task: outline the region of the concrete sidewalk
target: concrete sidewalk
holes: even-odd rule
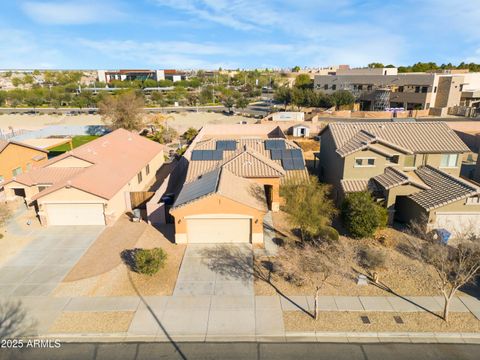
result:
[[[136,297],[89,297],[61,298],[33,296],[9,299],[20,301],[31,317],[37,320],[38,324],[35,335],[48,336],[51,325],[63,312],[114,312],[121,311],[134,312],[133,319],[126,333],[117,336],[134,339],[143,338],[162,341],[168,341],[170,337],[185,340],[205,341],[228,340],[256,341],[260,339],[287,341],[290,336],[298,341],[305,337],[312,342],[312,337],[318,339],[320,333],[285,333],[283,318],[283,311],[302,311],[313,312],[313,298],[305,296],[293,296],[288,299],[277,296],[207,296],[156,296],[140,298]],[[438,312],[441,308],[441,299],[437,297],[410,297],[405,300],[393,297],[356,297],[324,296],[320,299],[320,310],[325,311],[421,312],[426,310]],[[465,295],[454,299],[451,312],[471,312],[478,317],[480,310],[480,300]],[[380,341],[380,334],[371,335],[365,334],[357,335],[363,338],[368,337],[372,341]],[[447,334],[422,334],[433,342],[439,336],[444,338]],[[335,333],[322,333],[321,337],[329,337],[333,342]],[[405,337],[410,341],[410,334],[396,335],[400,338]],[[98,334],[94,336],[111,336],[115,334]],[[447,335],[458,340],[460,335]],[[345,340],[346,335],[338,335],[339,339]]]

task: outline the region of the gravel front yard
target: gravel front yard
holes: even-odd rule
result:
[[[376,239],[352,239],[341,236],[340,240],[344,246],[346,254],[347,262],[341,265],[345,270],[347,276],[335,276],[329,279],[327,284],[321,291],[321,295],[370,296],[388,296],[390,293],[374,285],[359,286],[356,282],[360,273],[366,274],[365,270],[357,264],[356,255],[357,249],[366,245],[381,249],[387,253],[386,266],[378,271],[380,282],[400,295],[413,296],[442,295],[436,286],[437,276],[433,268],[409,257],[400,250],[406,242],[403,234],[391,228],[388,228],[380,231],[377,237],[381,235],[387,239],[383,245]],[[280,291],[287,295],[314,295],[314,288],[307,286],[298,287],[277,276],[273,276],[272,282]],[[277,231],[277,237],[295,239],[289,228],[285,212],[273,213],[274,225]],[[272,295],[276,294],[275,288],[258,278],[255,282],[255,295]],[[255,258],[256,262],[260,265],[262,258]],[[458,295],[463,294],[459,291]]]
[[[54,295],[59,297],[68,296],[136,296],[137,292],[144,296],[165,295],[172,295],[185,249],[185,245],[174,245],[160,232],[151,226],[144,223],[137,223],[125,222],[121,224],[125,234],[129,234],[129,228],[138,226],[144,229],[135,237],[127,236],[125,242],[119,244],[121,238],[110,238],[111,243],[103,242],[97,246],[94,243],[87,253],[71,271],[66,278],[55,290]],[[169,255],[165,267],[153,276],[144,275],[133,272],[122,262],[120,255],[123,250],[138,248],[152,248],[160,247]]]
[[[357,312],[320,312],[319,316],[319,320],[316,321],[306,314],[296,311],[284,312],[284,322],[286,331],[330,331],[335,332],[339,331],[346,332],[480,332],[480,321],[475,318],[471,313],[450,313],[449,321],[448,323],[433,314],[423,313],[403,313]],[[364,324],[359,316],[368,316],[371,324]],[[395,321],[394,316],[400,316],[404,323],[399,325]]]
[[[127,331],[135,313],[133,312],[63,312],[55,321],[49,330],[52,333],[118,333]]]

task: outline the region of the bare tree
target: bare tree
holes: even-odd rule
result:
[[[13,302],[4,302],[0,303],[0,339],[9,339],[16,338],[31,334],[35,332],[36,322],[28,318],[28,315],[26,311],[22,306],[21,302]]]
[[[319,316],[319,298],[321,289],[327,284],[327,280],[332,276],[339,273],[342,268],[341,263],[341,253],[338,248],[338,245],[330,242],[323,242],[319,244],[312,244],[302,242],[288,245],[280,249],[279,253],[276,260],[278,269],[277,272],[286,280],[298,286],[311,286],[314,290],[314,313],[313,317],[317,320]]]
[[[480,244],[476,241],[471,241],[463,238],[458,240],[458,245],[454,247],[437,241],[426,242],[422,252],[422,259],[428,264],[433,266],[438,276],[438,287],[442,292],[444,299],[443,320],[448,321],[450,303],[458,290],[463,286],[475,281],[480,272]]]
[[[141,130],[143,127],[143,123],[144,101],[142,97],[138,95],[133,91],[129,91],[118,95],[108,95],[98,103],[99,112],[102,116],[103,121],[114,129],[123,128],[129,130]]]

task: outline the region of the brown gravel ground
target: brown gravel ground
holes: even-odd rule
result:
[[[390,293],[373,285],[359,286],[355,283],[359,273],[367,273],[357,264],[356,253],[359,247],[366,245],[382,249],[387,253],[386,266],[378,271],[381,283],[385,285],[400,295],[417,296],[442,295],[436,287],[437,276],[433,268],[409,257],[400,250],[407,242],[405,235],[391,228],[378,231],[377,238],[384,237],[383,244],[374,239],[352,239],[341,236],[340,240],[346,254],[346,262],[341,265],[346,271],[347,275],[332,277],[321,291],[321,295],[370,296],[386,296]],[[278,276],[273,276],[273,283],[281,291],[287,295],[312,295],[315,291],[307,285],[299,287],[289,283]],[[273,213],[273,220],[277,233],[277,237],[295,239],[289,228],[285,213],[284,212]],[[258,278],[255,282],[255,295],[273,295],[277,292],[272,286]],[[257,265],[263,258],[256,258]]]
[[[134,312],[63,312],[55,321],[48,331],[52,333],[113,333],[126,332],[133,318]]]
[[[450,315],[448,323],[433,314],[414,312],[416,313],[370,312],[320,312],[318,321],[316,321],[306,314],[296,311],[284,312],[284,322],[286,331],[332,331],[355,332],[480,332],[480,321],[475,318],[471,313],[450,313]],[[368,316],[372,324],[364,324],[359,316]],[[393,316],[400,316],[405,324],[396,324]]]
[[[114,252],[101,254],[103,256],[114,257],[119,264],[106,272],[86,278],[76,275],[76,266],[69,275],[69,279],[82,279],[71,281],[65,280],[55,290],[54,295],[59,297],[68,296],[134,296],[140,294],[145,296],[164,295],[172,295],[185,249],[185,245],[179,245],[173,244],[160,232],[151,226],[145,224],[145,230],[140,236],[135,243],[127,247],[119,248]],[[160,247],[168,253],[168,258],[164,268],[160,269],[158,273],[152,276],[140,274],[133,272],[121,261],[117,261],[120,257],[120,252],[125,249],[142,248],[153,248]],[[98,261],[98,257],[89,256],[93,264]],[[82,266],[80,274],[84,274]],[[88,263],[84,263],[83,266],[88,266]],[[109,261],[109,259],[101,259],[104,261]],[[172,231],[171,227],[167,230]],[[132,224],[135,226],[139,224]]]

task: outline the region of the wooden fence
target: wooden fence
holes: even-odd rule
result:
[[[146,208],[146,203],[154,196],[155,192],[144,191],[141,191],[137,192],[130,192],[130,198],[132,209],[139,208]]]

